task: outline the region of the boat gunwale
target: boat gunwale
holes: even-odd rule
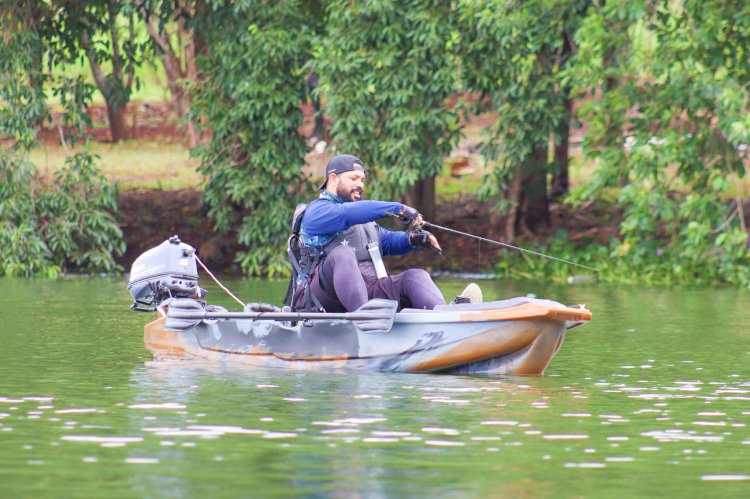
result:
[[[549,319],[560,322],[584,322],[592,320],[592,313],[587,309],[562,306],[554,306],[529,302],[509,307],[491,308],[477,310],[467,309],[451,311],[447,310],[434,311],[426,310],[422,311],[411,309],[399,312],[395,316],[394,323],[409,323],[416,324],[425,323],[492,322],[520,320]],[[426,315],[429,319],[425,320]]]

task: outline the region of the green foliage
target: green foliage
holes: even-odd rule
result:
[[[13,142],[0,150],[0,275],[36,275],[53,276],[59,271],[71,268],[90,270],[113,270],[116,266],[113,256],[125,252],[121,232],[111,213],[116,211],[116,192],[95,169],[89,154],[79,154],[71,157],[52,185],[40,178],[34,165],[28,161],[28,153],[36,141],[36,129],[48,116],[45,104],[44,84],[49,83],[64,107],[61,123],[68,127],[66,135],[71,142],[81,135],[81,128],[87,119],[84,113],[92,90],[79,79],[58,78],[54,80],[42,72],[42,56],[45,45],[46,21],[42,8],[32,1],[26,8],[14,6],[1,8],[3,41],[0,56],[0,130],[3,138],[10,137]]]
[[[646,5],[634,2],[625,8],[612,2],[591,10],[578,33],[579,54],[568,75],[580,94],[598,90],[602,98],[590,100],[580,111],[590,126],[584,145],[585,152],[599,163],[594,179],[578,195],[591,200],[606,188],[621,187],[618,203],[626,209],[621,228],[623,240],[636,265],[658,247],[665,254],[676,256],[669,263],[674,280],[706,279],[735,283],[747,282],[747,267],[750,261],[740,199],[731,199],[732,179],[744,177],[745,169],[741,149],[750,141],[748,107],[750,66],[746,44],[750,31],[750,6],[715,2],[687,1],[680,3]]]
[[[304,67],[309,58],[311,33],[299,2],[268,2],[247,0],[242,2],[207,2],[211,15],[197,17],[195,27],[206,38],[208,53],[197,59],[198,70],[206,77],[191,89],[192,108],[195,115],[204,115],[212,133],[212,139],[195,151],[201,162],[199,170],[205,177],[205,198],[218,231],[236,230],[239,242],[248,249],[238,256],[242,269],[252,275],[282,275],[289,272],[287,257],[282,245],[288,235],[290,221],[295,205],[308,197],[312,188],[302,168],[306,151],[305,141],[298,131],[302,121],[300,106],[306,95]]]
[[[636,246],[618,241],[612,241],[605,244],[592,240],[571,242],[566,231],[561,230],[551,241],[531,246],[537,251],[596,269],[598,273],[534,255],[517,252],[508,252],[499,260],[495,270],[502,277],[508,279],[543,279],[561,282],[587,282],[596,281],[626,284],[665,285],[720,284],[745,285],[750,279],[750,266],[737,264],[737,256],[721,251],[710,252],[699,259],[686,258],[685,254],[671,248],[660,246],[656,240]],[[745,252],[748,241],[747,236],[735,234],[736,240],[730,242],[737,253]]]
[[[485,131],[483,152],[494,168],[479,193],[494,199],[517,177],[501,206],[530,204],[545,197],[528,196],[528,187],[544,186],[554,166],[548,145],[565,143],[569,99],[579,98],[579,114],[587,126],[584,163],[596,165],[593,174],[572,198],[586,201],[616,198],[616,211],[624,213],[619,240],[602,245],[594,241],[570,243],[562,233],[542,250],[600,268],[603,280],[661,283],[716,282],[744,284],[750,279],[747,228],[735,182],[745,178],[750,130],[750,57],[750,3],[717,1],[625,2],[546,0],[498,2],[492,0],[322,1],[210,0],[203,2],[92,0],[78,2],[33,0],[0,4],[0,138],[0,275],[50,275],[67,268],[109,270],[123,247],[121,233],[111,213],[116,210],[116,191],[96,170],[91,153],[72,155],[51,183],[41,178],[28,157],[39,126],[48,118],[64,134],[64,149],[82,139],[94,87],[81,78],[66,77],[65,69],[88,61],[109,108],[109,119],[129,101],[138,67],[151,49],[140,16],[156,10],[161,23],[185,20],[197,35],[199,80],[192,85],[192,116],[202,116],[210,139],[195,151],[205,183],[205,199],[218,231],[233,232],[246,249],[238,258],[245,273],[274,276],[289,272],[283,246],[294,206],[314,193],[305,169],[300,104],[307,99],[305,77],[312,69],[320,75],[320,91],[337,151],[358,154],[372,169],[373,197],[398,197],[420,180],[438,174],[461,130],[453,101],[456,91],[466,94],[465,117],[490,110],[497,118]],[[523,272],[553,278],[566,278],[571,268],[514,253],[498,265],[509,277]],[[59,102],[63,112],[49,116],[44,90]]]
[[[124,254],[125,248],[121,231],[112,214],[117,211],[117,191],[94,166],[94,157],[86,153],[78,153],[68,158],[64,168],[57,173],[52,186],[45,185],[45,190],[37,194],[36,205],[39,232],[51,253],[51,260],[64,270],[68,267],[96,269],[110,271],[116,268],[113,258],[114,254]]]
[[[561,124],[570,118],[566,105],[568,90],[563,71],[569,60],[568,36],[573,33],[588,2],[561,0],[533,0],[521,2],[497,2],[493,0],[467,0],[458,2],[460,35],[461,80],[464,88],[472,97],[467,110],[476,113],[490,109],[496,113],[496,119],[484,132],[483,153],[487,159],[494,161],[496,166],[481,192],[486,197],[495,196],[505,188],[517,165],[538,162],[533,156],[539,148],[546,152],[551,134],[556,134]],[[554,135],[555,142],[567,141],[568,137]],[[545,175],[546,163],[540,174]]]
[[[327,7],[328,20],[319,55],[312,64],[320,75],[321,91],[326,99],[326,113],[331,119],[331,132],[339,152],[358,155],[372,169],[368,177],[376,180],[370,193],[374,197],[394,197],[402,194],[419,180],[439,173],[442,169],[442,163],[459,131],[457,117],[446,102],[453,94],[457,82],[454,55],[456,14],[450,3],[430,0],[413,0],[398,2],[373,0],[354,3],[344,0],[333,0]]]
[[[112,0],[87,0],[72,2],[50,1],[52,13],[48,43],[50,64],[60,66],[76,62],[85,57],[89,59],[92,71],[97,72],[93,66],[108,62],[112,70],[101,76],[103,85],[100,89],[108,102],[117,110],[121,109],[129,102],[133,86],[138,84],[135,74],[150,46],[145,34],[136,29],[134,24],[138,6],[136,2]],[[95,80],[99,77],[94,73]]]

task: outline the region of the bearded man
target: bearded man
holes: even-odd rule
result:
[[[365,183],[365,167],[357,157],[350,155],[337,155],[327,163],[325,180],[319,188],[321,195],[295,214],[294,224],[301,226],[299,241],[300,258],[292,304],[294,310],[324,310],[328,312],[355,311],[372,298],[384,298],[397,301],[400,308],[432,309],[438,305],[445,304],[445,298],[424,269],[411,269],[389,277],[383,262],[383,256],[400,255],[424,248],[440,253],[441,249],[435,236],[420,228],[423,221],[420,213],[413,208],[397,202],[362,200]],[[375,221],[394,214],[398,215],[407,227],[405,231],[391,231],[379,226]]]

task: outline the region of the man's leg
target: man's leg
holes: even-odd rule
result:
[[[370,298],[386,298],[399,301],[400,307],[410,307],[420,309],[432,309],[436,306],[446,303],[444,297],[427,272],[421,269],[409,269],[402,273],[372,282],[369,291]]]
[[[319,267],[317,275],[311,283],[312,291],[327,311],[331,312],[352,311],[356,310],[369,300],[364,279],[360,272],[354,250],[346,246],[339,246],[330,253]]]

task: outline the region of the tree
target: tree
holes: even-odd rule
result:
[[[128,138],[124,112],[134,88],[139,84],[134,71],[142,62],[143,54],[147,41],[141,37],[135,26],[137,4],[124,0],[96,0],[74,1],[56,0],[49,4],[56,14],[51,18],[55,36],[48,41],[54,44],[50,52],[53,64],[61,66],[80,60],[82,52],[88,61],[95,84],[105,99],[112,142],[117,142]],[[105,70],[105,66],[112,66],[109,74]]]
[[[455,91],[456,75],[453,54],[455,12],[448,1],[414,0],[399,3],[372,1],[353,3],[343,0],[333,0],[328,7],[328,20],[320,54],[315,61],[326,103],[325,109],[332,121],[330,132],[339,151],[358,155],[370,169],[369,177],[375,179],[372,196],[401,196],[411,190],[409,200],[429,218],[434,211],[434,176],[442,171],[444,157],[448,155],[459,130],[457,116],[447,105],[447,100]]]
[[[147,0],[142,3],[139,12],[156,52],[164,68],[167,80],[167,86],[172,97],[175,113],[185,127],[190,149],[199,144],[199,136],[194,120],[190,115],[190,102],[187,88],[190,81],[194,82],[197,78],[195,63],[195,39],[193,30],[188,27],[195,14],[195,3],[187,0],[170,1],[158,0]]]
[[[196,16],[191,27],[205,40],[206,53],[196,57],[197,70],[204,76],[190,89],[194,114],[205,116],[212,138],[194,151],[202,161],[199,170],[205,178],[205,199],[218,231],[236,231],[238,241],[247,248],[238,257],[244,272],[255,275],[283,275],[289,272],[287,257],[282,245],[289,233],[291,217],[296,203],[306,199],[312,189],[303,168],[306,144],[299,132],[302,121],[300,106],[306,97],[305,67],[310,57],[311,33],[304,10],[297,1],[281,2],[250,1],[230,3],[217,0],[205,3],[210,15]]]
[[[92,157],[86,153],[70,155],[52,182],[40,177],[35,167],[29,160],[29,151],[37,142],[36,129],[49,117],[45,99],[45,85],[49,87],[63,109],[59,124],[64,148],[80,139],[88,118],[85,111],[93,89],[82,78],[54,77],[43,71],[43,54],[54,32],[52,26],[56,13],[44,2],[29,1],[3,5],[0,9],[2,40],[0,44],[0,138],[12,140],[0,147],[0,275],[54,275],[61,270],[112,270],[117,268],[113,257],[124,252],[122,234],[112,214],[116,209],[116,191],[94,167]]]
[[[508,212],[504,238],[512,240],[519,230],[528,233],[549,223],[549,195],[548,174],[567,171],[567,149],[571,106],[568,87],[562,76],[572,52],[571,40],[581,15],[588,2],[560,0],[531,0],[518,3],[468,0],[459,2],[461,78],[467,92],[473,96],[473,109],[475,113],[490,109],[497,113],[497,119],[485,132],[484,153],[489,161],[496,162],[493,171],[494,180],[486,183],[485,196],[505,191],[506,198],[499,206]]]
[[[570,73],[578,92],[598,91],[599,97],[582,109],[583,117],[591,124],[591,131],[584,144],[587,155],[599,161],[595,177],[580,195],[589,200],[608,189],[619,188],[618,203],[626,209],[620,229],[624,244],[619,250],[627,253],[636,267],[661,255],[676,255],[672,271],[675,280],[691,282],[706,275],[736,283],[747,283],[750,278],[747,227],[734,181],[745,176],[745,148],[750,141],[749,103],[750,65],[747,55],[747,40],[750,33],[750,5],[740,2],[686,0],[682,2],[621,5],[607,2],[593,7],[577,35],[579,53]],[[620,133],[615,137],[603,116],[621,116]],[[611,26],[617,26],[624,35],[616,35]]]

